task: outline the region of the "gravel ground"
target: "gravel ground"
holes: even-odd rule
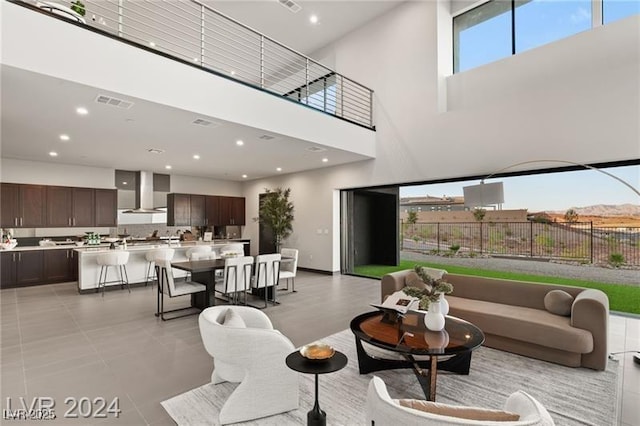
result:
[[[606,283],[615,283],[640,287],[640,270],[607,268],[590,265],[574,265],[534,260],[528,260],[497,258],[470,258],[458,257],[452,258],[405,251],[401,251],[401,260],[418,260],[442,264],[464,266],[485,269],[507,271],[549,276],[573,278]]]

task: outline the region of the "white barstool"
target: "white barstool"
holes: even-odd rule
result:
[[[292,292],[296,292],[295,289],[295,279],[297,271],[298,257],[299,253],[297,249],[287,248],[281,248],[281,256],[293,259],[286,262],[282,261],[279,279],[285,279],[287,283],[287,287],[283,290],[288,290],[289,279],[292,281]]]
[[[104,297],[105,288],[107,283],[120,283],[121,287],[122,287],[126,284],[130,293],[130,288],[126,268],[129,257],[129,252],[121,250],[114,250],[105,253],[97,254],[97,264],[101,266],[97,291],[102,287],[102,296]],[[110,266],[116,266],[119,273],[120,280],[107,281],[107,275]]]
[[[211,254],[211,246],[205,245],[200,246],[196,246],[188,249],[185,254],[188,260],[195,260],[208,259]]]
[[[157,248],[148,251],[145,256],[147,262],[147,270],[145,282],[145,287],[151,281],[157,280],[157,277],[155,275],[155,268],[154,266],[156,259],[171,260],[175,253],[175,249],[169,248]]]

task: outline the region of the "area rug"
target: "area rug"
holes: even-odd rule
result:
[[[580,368],[571,368],[483,347],[473,351],[470,375],[466,376],[439,372],[437,382],[437,402],[500,409],[510,394],[518,390],[524,390],[542,403],[550,413],[557,425],[591,425],[595,426],[618,425],[617,383],[619,362],[610,360],[607,369],[601,372]],[[364,423],[364,407],[368,384],[374,373],[385,381],[392,398],[411,398],[424,399],[424,395],[412,371],[403,369],[378,372],[364,375],[359,375],[354,336],[349,329],[322,339],[348,356],[348,366],[337,372],[319,376],[319,399],[321,408],[327,413],[327,425],[356,425]],[[178,425],[205,425],[217,424],[219,410],[236,385],[224,383],[216,385],[207,384],[162,402],[163,407]],[[312,408],[314,399],[314,386],[313,375],[300,374],[300,408],[294,411],[245,423],[249,425],[306,425],[306,413]]]

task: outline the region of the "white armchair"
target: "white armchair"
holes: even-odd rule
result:
[[[365,409],[367,425],[384,426],[394,426],[400,424],[406,426],[423,426],[427,425],[440,426],[446,425],[511,426],[554,426],[553,420],[545,408],[531,396],[522,391],[517,391],[509,396],[503,408],[504,411],[483,409],[481,408],[456,406],[419,400],[396,400],[391,398],[382,379],[374,376],[369,385]],[[519,416],[518,420],[507,420],[509,414]]]
[[[251,420],[297,409],[299,404],[298,374],[286,366],[284,358],[296,349],[289,339],[278,331],[274,329],[268,317],[260,311],[250,307],[238,306],[218,306],[205,309],[199,316],[199,328],[205,348],[214,359],[215,366],[211,378],[213,385],[224,382],[240,383],[221,408],[219,416],[220,425]]]

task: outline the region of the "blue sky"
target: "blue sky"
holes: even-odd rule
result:
[[[546,210],[565,210],[572,207],[581,207],[599,204],[640,204],[640,197],[629,188],[611,177],[594,170],[578,171],[492,179],[485,180],[486,183],[503,181],[505,201],[503,209],[527,209],[531,212]],[[405,187],[400,188],[400,197],[432,195],[436,196],[463,196],[463,186],[478,184],[479,180],[472,181]],[[636,190],[640,190],[640,166],[628,166],[604,169],[632,185]]]

